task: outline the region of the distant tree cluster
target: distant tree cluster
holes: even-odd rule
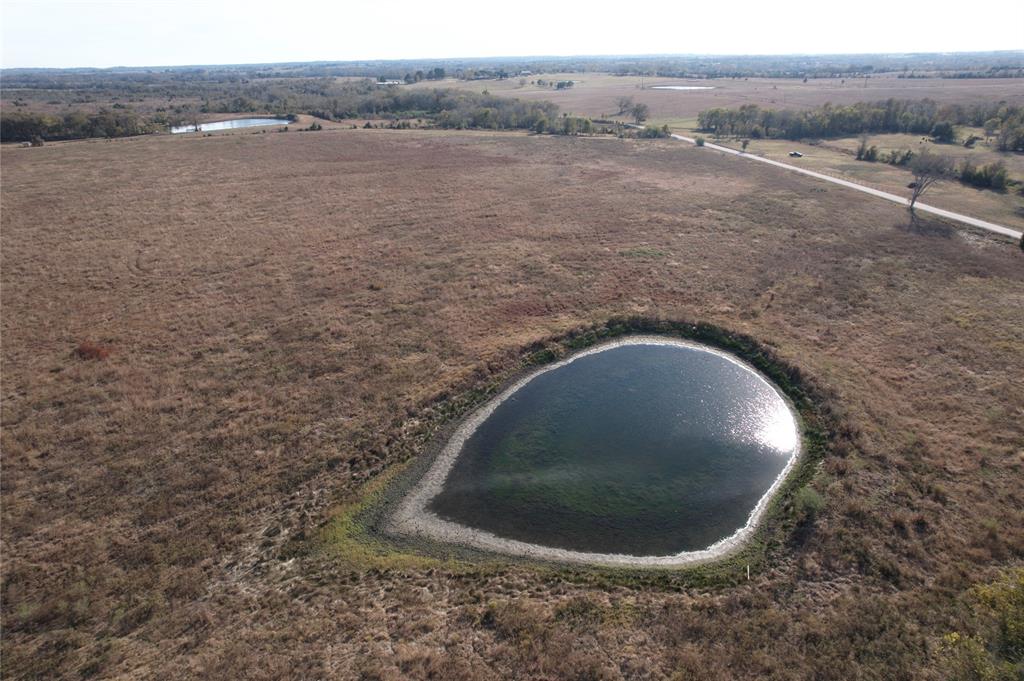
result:
[[[997,149],[1001,151],[1024,151],[1024,107],[1008,107],[1006,112],[1001,111],[991,118],[985,121],[983,125],[987,134],[995,137]]]
[[[1010,182],[1005,164],[1001,161],[979,166],[969,160],[965,160],[958,170],[958,177],[961,182],[975,187],[991,189],[998,191],[1004,191]]]
[[[155,69],[147,67],[119,67],[108,69],[3,69],[4,87],[9,89],[42,88],[68,91],[77,89],[130,91],[149,96],[156,94],[179,96],[229,85],[248,85],[285,80],[335,79],[339,77],[376,78],[384,74],[385,80],[440,80],[448,76],[462,79],[505,78],[517,75],[599,72],[627,75],[697,78],[746,78],[758,77],[851,79],[895,72],[902,77],[957,78],[992,78],[1019,77],[1024,71],[1024,54],[1018,50],[1000,52],[862,55],[841,55],[627,56],[512,57],[384,60],[174,67]]]
[[[995,66],[981,70],[967,71],[930,71],[919,73],[915,72],[903,73],[898,74],[897,78],[916,79],[980,79],[1003,78],[1024,78],[1024,67],[1002,66]]]
[[[889,100],[875,102],[862,102],[844,106],[826,105],[804,111],[763,109],[755,105],[745,105],[737,109],[718,108],[702,111],[697,118],[701,130],[721,135],[791,139],[842,137],[864,133],[908,133],[930,135],[938,141],[951,142],[955,140],[955,125],[983,126],[996,136],[999,149],[1006,151],[1024,150],[1024,108],[1003,103],[983,105],[940,105],[931,100]]]
[[[956,167],[950,158],[948,169],[943,173],[944,177],[956,179],[965,184],[975,187],[1003,191],[1012,183],[1005,165],[1001,160],[984,165],[978,165],[969,159],[965,159]],[[895,166],[909,166],[913,169],[917,165],[916,154],[911,150],[892,150],[887,153],[880,152],[876,145],[869,145],[869,139],[865,134],[860,140],[855,156],[859,160],[870,162],[882,161]]]
[[[56,115],[22,112],[3,113],[0,117],[0,140],[7,142],[12,141],[61,140],[97,137],[109,138],[139,135],[168,129],[166,119],[144,118],[129,110],[103,111],[96,113],[73,112]]]
[[[94,137],[117,137],[167,131],[171,124],[192,123],[198,113],[260,112],[284,117],[303,112],[325,120],[380,118],[395,120],[402,118],[420,118],[444,128],[523,129],[562,134],[590,134],[594,129],[590,119],[560,116],[557,105],[544,101],[526,101],[451,89],[382,88],[370,80],[346,83],[295,80],[274,85],[263,83],[256,86],[245,84],[239,94],[229,89],[223,98],[210,98],[194,109],[183,107],[177,112],[144,117],[128,109],[95,113],[71,112],[60,115],[53,115],[16,111],[0,115],[0,137],[3,141],[58,140]],[[430,76],[442,75],[436,70]]]
[[[670,128],[666,125],[659,127],[647,125],[637,133],[637,137],[646,139],[667,138],[671,135]]]

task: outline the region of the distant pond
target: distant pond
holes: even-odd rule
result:
[[[671,86],[652,86],[651,89],[666,90],[678,90],[682,91],[693,90],[706,90],[715,89],[715,86],[677,86],[673,85]]]
[[[403,512],[414,532],[497,550],[533,547],[556,558],[592,554],[641,557],[678,556],[703,551],[750,529],[801,448],[798,421],[783,395],[755,369],[717,349],[681,341],[643,338],[621,341],[585,352],[545,369],[517,383],[468,420],[455,435],[397,518],[401,529]]]
[[[250,127],[282,125],[286,125],[291,122],[285,119],[265,118],[241,118],[214,122],[202,123],[197,126],[193,125],[175,126],[171,128],[171,134],[177,134],[195,132],[205,132]]]

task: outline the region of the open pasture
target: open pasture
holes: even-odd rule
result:
[[[803,109],[830,103],[837,105],[865,101],[930,98],[941,103],[969,104],[979,101],[1005,101],[1010,104],[1024,105],[1024,79],[902,79],[890,74],[862,78],[810,79],[805,83],[798,79],[766,79],[762,78],[686,80],[682,79],[624,76],[594,73],[565,73],[511,77],[505,80],[445,81],[440,85],[529,99],[545,99],[558,104],[564,112],[595,118],[613,117],[617,112],[616,101],[621,97],[629,97],[650,107],[650,122],[682,129],[693,128],[700,111],[711,108],[733,108],[752,103],[762,108]],[[538,87],[535,83],[538,78],[552,84],[562,80],[574,80],[574,87],[559,90],[554,87]],[[654,86],[681,86],[714,86],[713,90],[655,90]],[[439,84],[422,82],[410,87],[435,87]]]
[[[672,141],[553,137],[506,133],[326,129],[309,133],[158,136],[4,149],[0,220],[3,348],[3,665],[11,678],[554,678],[946,679],[957,659],[946,634],[996,636],[970,589],[996,580],[1024,556],[1020,482],[1024,467],[1024,254],[1010,241],[933,222],[910,227],[905,210],[836,187]],[[707,322],[755,337],[819,386],[844,426],[809,484],[821,496],[783,510],[795,526],[745,575],[738,571],[707,585],[682,573],[669,587],[514,563],[400,559],[334,543],[328,530],[341,509],[422,448],[422,430],[467,391],[510,375],[536,342],[629,314]],[[596,115],[616,90],[579,85],[561,106]]]

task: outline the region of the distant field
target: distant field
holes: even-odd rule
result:
[[[517,77],[499,81],[443,81],[444,86],[511,95],[525,99],[547,99],[559,105],[565,113],[595,117],[611,117],[617,112],[616,101],[621,96],[632,96],[636,102],[648,104],[651,111],[651,122],[681,128],[693,127],[700,110],[717,107],[737,107],[748,103],[771,108],[809,108],[829,102],[839,104],[895,98],[905,99],[930,98],[942,103],[969,103],[982,100],[1024,105],[1024,79],[900,79],[893,76],[877,76],[866,79],[812,79],[805,83],[797,79],[734,79],[688,80],[665,78],[646,78],[586,73],[564,73],[525,77],[528,83],[521,86]],[[539,78],[546,81],[573,80],[577,83],[571,88],[563,90],[529,84]],[[649,89],[657,85],[691,85],[714,86],[714,90],[677,91]],[[422,82],[411,87],[432,87]]]
[[[895,98],[930,98],[943,103],[963,103],[1004,100],[1011,104],[1024,104],[1024,79],[901,79],[889,76],[845,80],[813,79],[806,83],[793,79],[746,79],[684,80],[612,76],[605,74],[558,74],[538,76],[546,81],[575,80],[577,85],[565,90],[521,84],[519,77],[501,81],[465,81],[446,83],[453,86],[529,99],[549,99],[567,112],[601,118],[614,117],[618,97],[627,96],[650,107],[652,125],[668,124],[676,131],[691,134],[696,130],[698,112],[713,107],[731,108],[749,104],[770,108],[809,108],[829,102],[839,104]],[[834,139],[815,146],[782,140],[752,140],[748,151],[788,162],[788,151],[798,150],[806,155],[798,164],[898,193],[910,195],[905,186],[913,179],[907,169],[854,161],[853,156],[839,152],[856,150],[857,138]],[[925,201],[937,206],[1020,229],[1024,228],[1024,197],[1015,192],[999,193],[967,187],[950,180],[930,189]],[[1024,155],[995,153],[982,141],[972,151],[957,145],[927,145],[934,151],[984,164],[1003,159],[1014,179],[1024,182]],[[871,141],[882,149],[921,149],[922,137],[913,135],[874,135]],[[712,85],[714,90],[675,91],[650,89],[653,85]],[[961,128],[961,137],[971,132]]]
[[[617,99],[627,97],[650,106],[650,124],[668,125],[677,132],[693,133],[699,111],[715,107],[733,108],[748,104],[783,109],[898,98],[931,98],[941,103],[969,103],[1000,101],[1018,105],[1024,104],[1024,79],[901,79],[893,75],[843,79],[774,79],[752,78],[691,80],[621,76],[590,72],[531,75],[498,80],[442,80],[395,86],[400,89],[454,88],[537,101],[548,100],[558,105],[562,112],[595,118],[627,120],[628,116],[617,116]],[[74,90],[3,90],[3,112],[38,111],[53,114],[79,109],[92,112],[105,108],[126,106],[144,115],[170,115],[176,107],[187,106],[196,111],[203,102],[194,89],[205,87],[222,100],[237,94],[230,84],[165,83],[152,91],[144,87],[120,91],[112,87],[89,90],[87,81]],[[855,138],[828,141],[812,149],[805,144],[776,141],[753,142],[749,151],[780,159],[794,149],[807,155],[801,165],[908,195],[909,171],[876,164],[858,163],[842,152],[856,146]],[[1024,226],[1024,197],[1015,191],[996,193],[963,186],[956,182],[943,182],[928,192],[927,203],[1020,229]],[[961,157],[967,155],[981,163],[1004,159],[1013,179],[1024,182],[1024,155],[986,153],[988,147],[983,141],[970,151],[952,144],[937,150]],[[919,136],[881,136],[876,143],[882,148],[921,148]],[[188,120],[210,121],[253,115],[249,113],[180,114]],[[280,87],[285,96],[298,81],[291,79],[260,79],[261,86]],[[714,89],[688,91],[651,89],[657,86],[694,85]],[[362,126],[371,115],[345,120],[338,124]],[[553,86],[560,80],[574,80],[575,86],[560,91]],[[314,90],[327,80],[307,79]],[[341,77],[333,79],[339,83],[360,79]],[[413,119],[414,127],[431,122]],[[537,86],[539,79],[552,86]]]
[[[1024,558],[1024,513],[1019,499],[1024,462],[1024,255],[1012,241],[927,221],[911,228],[904,209],[833,186],[676,142],[472,132],[353,130],[339,127],[316,132],[157,136],[5,148],[0,192],[3,408],[3,666],[10,678],[491,679],[497,678],[706,679],[945,679],[978,646],[999,644],[998,616],[974,587],[997,583]],[[834,449],[809,481],[825,504],[783,508],[788,523],[758,563],[709,585],[687,573],[642,587],[647,577],[586,575],[515,563],[396,559],[371,545],[337,545],[326,529],[368,489],[422,450],[429,428],[460,409],[460,398],[512,373],[533,344],[619,314],[705,321],[753,336],[818,385],[839,419]],[[629,81],[604,77],[569,92],[542,94],[599,108]],[[947,86],[953,97],[1006,82],[893,84],[893,88]],[[754,83],[738,82],[705,99],[764,95]],[[680,118],[700,106],[671,108]]]

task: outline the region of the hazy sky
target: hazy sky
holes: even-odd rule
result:
[[[620,2],[612,4],[549,1],[504,3],[491,0],[391,1],[238,2],[210,0],[206,2],[127,2],[0,0],[3,67],[141,66],[331,60],[540,55],[697,53],[706,54],[748,54],[961,51],[1024,49],[1024,0],[986,0],[976,12],[965,6],[888,0],[798,0],[711,2]]]

